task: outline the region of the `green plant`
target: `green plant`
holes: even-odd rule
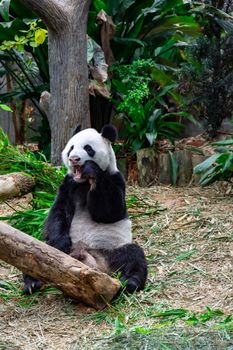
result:
[[[233,138],[228,140],[214,142],[213,145],[220,146],[214,150],[218,152],[214,154],[203,162],[199,164],[193,169],[196,174],[203,174],[199,181],[201,185],[206,186],[204,185],[209,185],[217,181],[223,181],[223,180],[227,181],[232,182],[233,170]]]
[[[0,108],[6,111],[11,112],[12,112],[12,109],[8,106],[5,104],[0,103]]]
[[[172,79],[167,72],[158,67],[151,59],[148,60],[137,60],[128,65],[117,65],[113,66],[114,78],[112,82],[115,89],[116,98],[114,100],[118,112],[123,112],[123,116],[125,127],[125,134],[127,139],[127,143],[133,153],[139,149],[145,147],[152,146],[157,138],[166,138],[172,142],[178,135],[183,125],[175,120],[178,118],[188,117],[188,114],[183,112],[170,112],[167,103],[170,97],[174,102],[178,96],[175,92],[176,84],[172,82]],[[156,74],[158,71],[163,72],[162,76],[169,84],[162,86],[156,80]]]
[[[39,106],[39,98],[42,91],[48,89],[49,77],[48,69],[47,40],[47,31],[42,21],[34,18],[34,14],[15,2],[16,1],[11,1],[10,6],[7,11],[8,16],[4,16],[0,24],[1,33],[0,38],[0,61],[2,65],[1,73],[9,74],[14,82],[14,86],[7,92],[1,94],[1,99],[5,102],[10,101],[14,98],[24,99],[29,98],[42,116],[44,117],[44,114]]]
[[[9,216],[1,217],[1,220],[8,220],[9,223],[16,228],[40,240],[42,239],[43,227],[49,211],[53,203],[55,197],[55,193],[51,193],[43,191],[37,191],[33,193],[33,198],[31,202],[31,209],[27,209],[22,207],[20,210],[15,210],[13,214]],[[8,204],[8,202],[5,203]]]
[[[26,233],[27,233],[38,239],[42,239],[42,232],[45,220],[48,214],[49,209],[52,205],[58,188],[65,174],[65,169],[52,167],[46,160],[43,154],[29,151],[10,144],[8,138],[0,128],[0,174],[3,174],[13,172],[23,172],[34,177],[36,184],[35,192],[33,192],[33,198],[31,202],[31,209],[23,208],[15,210],[13,215],[1,217],[1,220],[8,220],[10,224]],[[7,200],[5,203],[8,204]]]
[[[36,190],[41,190],[46,191],[50,193],[55,193],[61,181],[64,176],[65,172],[64,168],[56,168],[47,163],[45,156],[41,153],[34,153],[28,150],[21,147],[14,146],[10,144],[8,138],[0,128],[0,174],[4,174],[17,171],[27,173],[35,178],[36,182]]]
[[[43,44],[47,37],[47,30],[42,28],[37,24],[41,23],[41,21],[36,19],[35,20],[27,21],[27,23],[29,26],[28,30],[21,30],[21,36],[16,35],[14,36],[14,40],[3,40],[2,44],[0,46],[0,50],[2,51],[14,49],[18,50],[19,52],[23,52],[25,48],[25,45],[29,45],[32,47],[37,47],[42,44]]]
[[[203,3],[195,7],[193,13],[202,28],[202,33],[197,40],[189,43],[184,53],[185,62],[181,64],[181,68],[178,73],[178,78],[180,82],[180,92],[185,98],[187,109],[200,120],[202,120],[204,126],[211,136],[215,136],[224,118],[231,118],[233,106],[232,90],[233,80],[233,69],[230,57],[233,55],[233,41],[232,37],[233,29],[233,25],[231,13],[232,7],[224,1],[204,0]]]
[[[0,75],[5,77],[6,83],[6,88],[0,94],[1,101],[5,103],[11,103],[13,111],[12,118],[15,129],[16,142],[23,143],[25,136],[25,127],[30,127],[27,116],[31,113],[27,113],[27,108],[22,108],[18,106],[26,106],[26,100],[30,100],[32,105],[42,118],[42,128],[39,130],[37,138],[40,149],[45,150],[50,142],[50,129],[46,115],[40,107],[39,102],[40,96],[42,92],[49,89],[48,53],[47,50],[47,29],[41,20],[37,19],[32,11],[30,11],[20,3],[14,0],[1,1],[0,22],[0,62],[1,64]],[[32,110],[31,105],[28,110]]]
[[[174,116],[179,115],[179,113],[165,113],[160,109],[154,109],[154,106],[148,109],[148,104],[146,104],[143,110],[143,120],[130,120],[130,117],[126,117],[128,125],[127,124],[128,141],[131,145],[132,152],[136,152],[140,148],[152,146],[157,138],[163,138],[167,139],[172,142],[178,136],[183,125],[179,123],[172,120]],[[152,101],[147,102],[151,103]]]
[[[94,0],[90,9],[88,31],[90,36],[98,40],[98,36],[97,25],[94,20],[99,12],[103,10],[112,18],[116,28],[115,34],[111,42],[111,48],[117,61],[122,62],[131,62],[136,59],[141,58],[149,58],[157,56],[160,63],[169,62],[173,65],[177,61],[181,59],[180,51],[176,45],[180,40],[184,41],[185,35],[194,36],[199,32],[199,27],[192,14],[192,10],[189,3],[184,3],[183,0],[150,0],[142,1],[138,0],[126,1]]]

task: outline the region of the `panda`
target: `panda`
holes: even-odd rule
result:
[[[111,143],[116,142],[117,132],[113,125],[105,125],[100,133],[94,129],[90,128],[83,130],[78,126],[62,152],[62,160],[68,171],[59,188],[57,196],[46,220],[44,231],[45,242],[50,245],[70,255],[95,269],[109,274],[118,273],[126,291],[132,293],[143,289],[147,278],[147,262],[142,248],[136,244],[132,243],[131,221],[128,217],[125,200],[125,181],[116,164],[116,158]],[[24,293],[31,293],[41,288],[42,282],[24,274]]]

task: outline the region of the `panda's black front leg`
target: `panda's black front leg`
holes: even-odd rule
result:
[[[87,207],[91,216],[94,221],[104,223],[114,223],[127,217],[127,214],[125,202],[125,183],[123,178],[120,172],[118,171],[111,175],[107,170],[103,171],[94,161],[90,160],[85,162],[82,173],[82,177],[88,179],[90,186],[90,190],[87,197]]]

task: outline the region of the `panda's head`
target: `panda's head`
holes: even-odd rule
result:
[[[68,173],[72,175],[77,182],[82,182],[86,180],[82,178],[82,167],[87,160],[93,160],[104,171],[108,170],[112,174],[118,171],[116,163],[116,158],[114,152],[112,148],[111,143],[116,141],[117,136],[117,132],[114,126],[110,125],[105,125],[100,133],[94,129],[90,128],[80,131],[80,127],[76,128],[74,136],[69,140],[62,153],[62,158],[64,165],[68,168]]]

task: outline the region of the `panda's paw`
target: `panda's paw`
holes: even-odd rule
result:
[[[91,189],[94,189],[96,185],[96,182],[102,173],[102,171],[100,167],[93,161],[91,160],[89,160],[84,163],[84,164],[82,172],[82,177],[88,179],[89,183],[90,183]]]
[[[127,278],[126,276],[122,276],[120,279],[121,282],[124,290],[126,293],[131,294],[139,290],[140,289],[137,280],[131,277]]]
[[[24,281],[23,294],[28,295],[32,294],[37,291],[38,291],[42,288],[43,284],[40,280],[35,279],[27,275],[24,275]]]

